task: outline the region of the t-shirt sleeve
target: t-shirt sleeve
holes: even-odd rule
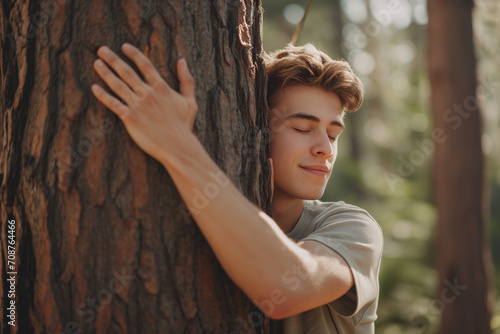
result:
[[[326,214],[314,231],[301,240],[314,240],[320,242],[335,251],[343,257],[352,270],[354,281],[353,287],[344,295],[328,304],[338,313],[343,316],[348,317],[355,315],[362,309],[369,306],[376,301],[379,291],[378,276],[383,246],[383,237],[381,229],[377,222],[365,211],[352,205],[343,211],[333,210],[335,214]]]

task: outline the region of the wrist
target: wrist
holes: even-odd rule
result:
[[[199,152],[200,148],[204,149],[201,143],[193,132],[188,132],[181,135],[176,135],[176,142],[162,152],[161,157],[159,161],[165,168],[169,169],[176,168],[180,168],[191,160],[193,156],[196,156]]]

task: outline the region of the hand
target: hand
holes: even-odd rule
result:
[[[122,99],[125,103],[114,97],[97,84],[92,85],[92,92],[98,100],[120,117],[129,134],[139,147],[154,158],[158,160],[179,144],[187,133],[191,134],[198,107],[195,98],[195,87],[194,80],[189,71],[185,60],[181,58],[177,63],[177,71],[180,84],[180,95],[165,82],[149,59],[138,49],[126,42],[121,48],[124,54],[134,62],[146,80],[145,83],[132,68],[106,46],[100,47],[97,52],[99,58],[94,63],[94,68],[98,74],[116,95]],[[114,74],[107,65],[111,67],[118,75]]]

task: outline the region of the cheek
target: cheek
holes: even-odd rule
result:
[[[336,141],[333,146],[333,160],[335,160],[337,156],[338,152],[338,142]]]
[[[272,131],[271,130],[269,139],[270,141],[270,151],[271,157],[278,155],[281,150],[282,152],[283,147],[283,143],[285,140],[282,133],[274,131]]]
[[[273,141],[270,146],[270,158],[274,159],[273,160],[273,163],[275,166],[281,162],[282,162],[285,157],[286,159],[286,152],[284,152],[284,148],[279,145],[276,141]]]
[[[270,154],[271,158],[276,159],[280,158],[280,157],[284,160],[289,160],[297,157],[309,151],[309,144],[307,141],[307,137],[299,133],[294,133],[293,131],[285,129],[286,130],[271,133],[270,140],[271,138],[270,147]]]
[[[280,157],[286,158],[288,156],[292,153],[294,145],[293,139],[289,135],[283,131],[279,131],[277,132],[271,132],[270,141],[270,154],[273,159],[275,158],[277,159]]]
[[[289,165],[289,161],[291,157],[289,150],[289,146],[283,136],[277,135],[273,138],[270,147],[270,156],[273,160],[273,164],[275,175],[275,181],[277,180],[276,177],[282,176],[286,170],[286,166]]]
[[[337,148],[335,145],[333,148],[333,154],[331,158],[327,160],[332,164],[333,165],[335,164],[338,152],[337,153]]]

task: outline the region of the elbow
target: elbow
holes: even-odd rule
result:
[[[261,311],[265,314],[265,316],[273,320],[279,320],[287,318],[293,315],[294,314],[291,314],[289,309],[284,305],[278,305],[280,306],[274,305],[272,306],[268,304],[264,306],[261,302],[260,305],[257,305]]]
[[[290,311],[282,308],[278,309],[277,309],[271,314],[266,314],[266,316],[273,320],[281,320],[290,317],[290,316],[295,315],[288,312]]]
[[[253,302],[265,315],[267,317],[274,320],[280,320],[289,317],[298,313],[293,311],[293,308],[290,302],[292,296],[288,296],[280,289],[273,289],[267,297],[254,299]]]
[[[266,314],[266,316],[274,320],[280,320],[291,317],[305,311],[302,307],[298,307],[298,305],[286,304],[286,303],[282,305],[279,305],[281,306],[275,308],[272,314]]]

